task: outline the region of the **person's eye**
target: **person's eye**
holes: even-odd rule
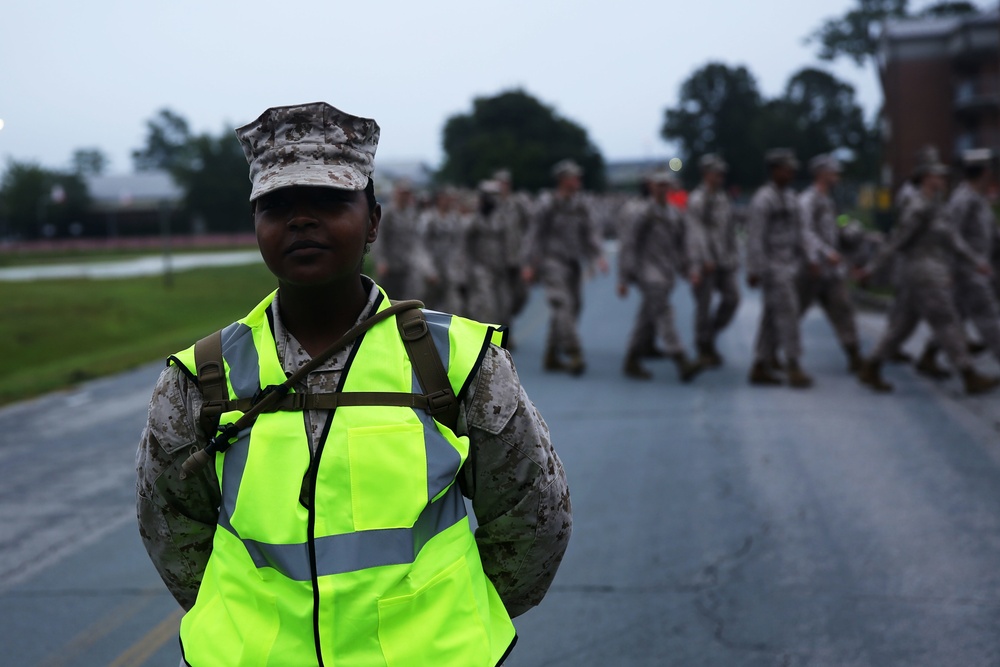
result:
[[[277,196],[270,196],[266,195],[260,198],[257,207],[259,212],[273,212],[287,206],[287,202],[283,197]]]

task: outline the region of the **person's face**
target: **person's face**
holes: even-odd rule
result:
[[[280,284],[308,286],[332,283],[359,274],[366,244],[376,241],[381,211],[380,205],[370,212],[364,191],[353,191],[323,187],[293,186],[266,193],[257,200],[254,215],[255,230],[260,251],[267,267],[278,279]]]
[[[500,188],[500,193],[503,197],[509,195],[512,189],[511,181],[504,179],[499,179],[498,181]]]
[[[837,185],[841,179],[840,173],[832,169],[822,169],[819,173],[819,177],[821,181],[826,187],[831,188]]]
[[[788,185],[794,179],[795,172],[788,164],[780,164],[772,167],[771,174],[772,179],[778,186],[783,187]]]
[[[713,169],[709,169],[703,173],[703,180],[706,185],[707,186],[712,189],[717,189],[721,187],[724,180],[724,176],[723,172]]]
[[[924,177],[923,186],[928,193],[936,195],[942,193],[946,190],[947,182],[945,176],[937,173],[929,173]]]
[[[565,192],[572,193],[576,193],[581,189],[582,183],[580,176],[572,173],[566,173],[561,176],[559,180],[559,189]]]
[[[662,204],[666,203],[670,191],[670,187],[667,183],[661,182],[653,182],[650,186],[650,191],[652,196],[657,203]]]

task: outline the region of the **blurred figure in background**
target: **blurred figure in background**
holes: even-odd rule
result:
[[[506,226],[506,220],[497,214],[498,198],[502,190],[496,181],[487,180],[479,184],[478,191],[478,209],[464,233],[468,291],[466,309],[468,316],[484,322],[503,325],[510,324],[511,286],[509,279],[510,253],[512,228]]]
[[[400,180],[394,183],[392,205],[384,209],[380,231],[380,242],[372,247],[379,281],[391,299],[423,299],[426,295],[426,283],[436,281],[436,271],[423,243],[419,222],[419,214],[411,185],[407,180]]]
[[[676,272],[683,275],[694,274],[693,282],[697,282],[696,272],[692,268],[698,259],[689,255],[689,249],[693,248],[683,215],[667,201],[670,191],[680,185],[671,172],[661,171],[649,177],[651,196],[638,211],[634,220],[624,227],[620,245],[618,293],[623,298],[628,295],[628,284],[635,284],[641,293],[642,299],[626,353],[623,371],[626,376],[644,380],[652,379],[652,374],[640,362],[657,338],[664,340],[664,354],[675,361],[680,379],[684,382],[692,381],[701,367],[688,359],[676,330],[671,299]]]
[[[692,260],[697,257],[697,265],[693,267],[699,275],[699,280],[691,282],[696,306],[695,323],[695,338],[698,351],[698,362],[705,367],[718,367],[724,362],[714,343],[720,332],[730,324],[738,308],[740,297],[738,283],[739,254],[729,199],[723,188],[728,165],[718,155],[706,154],[699,162],[702,178],[701,182],[688,198],[687,219],[690,230],[687,253]],[[713,312],[713,298],[717,293],[719,298]]]
[[[571,160],[563,160],[555,165],[553,173],[557,181],[556,191],[541,204],[534,221],[525,250],[526,256],[523,274],[526,282],[530,284],[537,279],[544,285],[551,316],[550,325],[543,366],[546,371],[567,371],[574,375],[583,374],[586,366],[577,325],[582,306],[582,285],[585,271],[593,264],[602,272],[607,272],[608,266],[603,254],[597,227],[586,204],[580,195],[582,184],[582,168]]]
[[[944,201],[949,171],[947,166],[935,160],[919,167],[919,190],[917,195],[908,199],[901,218],[893,230],[887,245],[875,260],[856,274],[863,281],[894,257],[899,257],[899,279],[905,284],[890,315],[885,332],[859,374],[860,381],[879,392],[890,392],[893,387],[881,377],[881,365],[913,333],[922,318],[931,328],[935,339],[946,352],[952,364],[961,372],[966,392],[970,394],[983,393],[997,387],[998,379],[981,375],[974,368],[954,301],[953,266],[959,260],[985,276],[992,273],[985,256],[970,248],[948,221]]]
[[[523,310],[528,298],[528,286],[524,280],[521,269],[521,261],[531,222],[530,202],[526,196],[514,192],[511,172],[506,169],[496,171],[492,179],[499,186],[499,192],[496,198],[496,215],[499,219],[501,225],[509,230],[507,234],[508,243],[507,254],[508,271],[506,278],[511,301],[509,305],[509,319],[513,320]],[[514,340],[508,337],[508,348]]]
[[[800,368],[801,346],[799,324],[799,302],[797,280],[804,263],[808,263],[810,270],[816,270],[813,254],[795,193],[790,186],[800,165],[793,151],[783,148],[768,150],[765,160],[770,180],[755,193],[750,206],[747,243],[747,280],[751,288],[762,288],[763,308],[755,345],[755,358],[749,377],[750,384],[759,385],[780,385],[783,381],[775,372],[778,361],[773,355],[774,349],[773,341],[784,355],[789,385],[795,388],[809,388],[813,380]]]
[[[461,292],[464,282],[467,269],[467,260],[464,250],[465,244],[463,222],[457,210],[456,195],[452,188],[446,187],[438,190],[434,195],[434,205],[421,214],[420,227],[425,246],[435,268],[436,283],[428,287],[425,304],[428,308],[453,313],[464,313],[464,305]]]
[[[800,319],[814,302],[818,302],[830,323],[847,357],[849,371],[855,374],[859,371],[863,362],[860,352],[854,307],[848,291],[847,268],[840,253],[840,228],[837,222],[835,206],[831,192],[840,179],[841,166],[838,160],[830,155],[819,155],[810,160],[809,167],[813,177],[813,184],[798,197],[807,234],[811,234],[819,264],[818,272],[802,271],[800,275]]]

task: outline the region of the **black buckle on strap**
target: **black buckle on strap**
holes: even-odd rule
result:
[[[454,394],[449,390],[442,390],[432,394],[426,395],[427,405],[426,411],[431,415],[436,415],[446,410],[454,404]]]
[[[406,341],[414,341],[420,339],[430,331],[424,318],[420,317],[403,323],[401,327],[401,337]]]

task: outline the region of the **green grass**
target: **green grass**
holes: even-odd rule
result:
[[[5,305],[0,324],[0,405],[164,358],[242,316],[277,286],[275,279],[262,264],[235,267],[209,268],[175,273],[173,287],[165,287],[161,276],[120,280],[71,280],[22,282],[0,282],[0,301]]]

